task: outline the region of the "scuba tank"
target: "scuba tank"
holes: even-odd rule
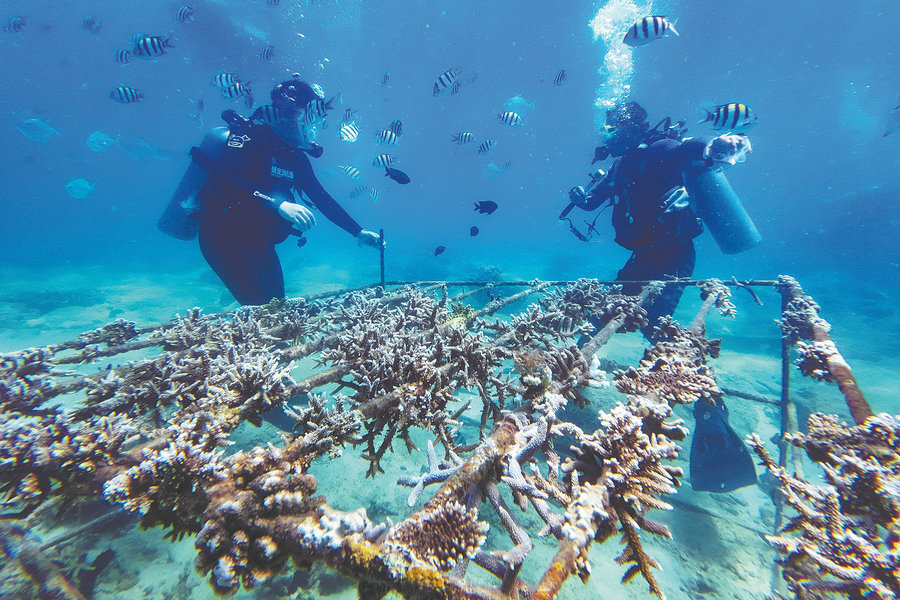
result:
[[[684,183],[690,197],[693,201],[698,215],[706,225],[723,254],[735,254],[746,251],[761,241],[761,235],[730,184],[723,173],[709,166],[689,166],[683,173]]]
[[[177,187],[157,224],[158,229],[164,233],[180,240],[191,240],[197,237],[200,224],[198,220],[192,216],[200,210],[199,201],[196,196],[210,174],[210,169],[200,165],[193,158],[194,153],[192,148],[192,160]],[[225,145],[229,129],[220,126],[207,133],[200,145],[200,152],[213,159],[218,157]]]

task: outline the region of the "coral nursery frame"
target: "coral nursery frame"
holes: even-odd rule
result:
[[[590,576],[589,547],[621,535],[623,583],[640,575],[655,596],[664,597],[653,571],[659,564],[643,550],[641,532],[670,538],[669,528],[650,519],[651,510],[672,510],[665,497],[676,492],[683,473],[672,462],[689,430],[671,414],[674,405],[714,401],[723,394],[706,359],[719,355],[719,341],[705,338],[705,321],[711,309],[733,316],[732,288],[773,287],[782,295],[782,442],[775,460],[756,436],[749,443],[780,485],[779,529],[768,537],[778,552],[786,593],[802,598],[836,594],[852,597],[893,598],[899,594],[900,426],[892,416],[873,414],[812,300],[790,276],[773,281],[706,281],[646,282],[639,296],[623,296],[619,283],[593,280],[512,282],[391,282],[207,316],[196,308],[164,325],[142,328],[121,320],[66,342],[0,356],[0,498],[5,514],[0,526],[4,564],[27,575],[22,584],[41,597],[78,598],[78,590],[16,532],[27,528],[34,509],[53,501],[61,510],[96,496],[139,514],[142,527],[161,526],[173,540],[192,535],[197,552],[196,567],[220,596],[260,585],[292,564],[303,569],[319,562],[357,581],[360,598],[381,598],[392,590],[407,598],[462,599],[555,598],[569,576]],[[312,463],[356,448],[369,463],[368,476],[378,478],[397,440],[414,450],[413,429],[428,433],[427,472],[398,482],[412,488],[410,506],[430,494],[426,502],[397,523],[372,521],[364,508],[346,513],[328,505],[308,469]],[[611,384],[624,394],[621,404],[600,413],[593,432],[561,418],[565,406],[590,407],[585,388],[609,384],[594,358],[614,333],[634,331],[648,323],[642,306],[666,284],[699,288],[704,303],[690,326],[664,319],[639,364],[615,371]],[[794,353],[802,374],[839,385],[856,425],[846,427],[834,416],[813,414],[806,434],[798,434],[789,383]],[[226,453],[230,435],[244,420],[256,425],[290,401],[293,426],[281,444]],[[458,443],[461,414],[473,408],[455,393],[462,388],[473,390],[481,401],[477,442]],[[537,565],[531,554],[534,535],[554,536],[559,548],[549,564]],[[794,448],[803,448],[823,472],[824,486],[807,482]],[[527,531],[510,504],[535,513],[544,526],[540,531]],[[300,381],[293,379],[295,361],[314,356],[319,368]],[[522,312],[497,318],[492,315],[525,298],[539,298]],[[483,511],[494,511],[504,530],[487,532]],[[477,309],[466,301],[481,291],[491,300]],[[492,584],[468,576],[473,569],[484,570]],[[503,551],[485,552],[488,533]],[[130,361],[113,368],[107,358],[124,355]],[[449,288],[472,288],[451,298]],[[331,384],[328,396],[314,391]]]

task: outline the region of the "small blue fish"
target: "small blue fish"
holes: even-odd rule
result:
[[[446,248],[445,246],[441,245],[437,246],[434,250],[434,256],[438,256],[445,252]]]
[[[480,230],[477,226],[472,226],[470,229],[470,237],[474,237],[478,235]]]

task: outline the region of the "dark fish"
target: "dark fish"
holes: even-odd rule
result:
[[[559,86],[566,80],[567,74],[566,69],[560,69],[555,76],[553,81],[554,85]]]
[[[110,97],[120,103],[125,104],[137,102],[144,97],[142,92],[134,88],[126,86],[118,86],[110,92]]]
[[[183,24],[190,23],[194,21],[194,12],[192,7],[186,5],[182,5],[176,12],[176,21]]]
[[[390,73],[388,72],[383,75],[383,76],[380,83],[382,87],[390,87],[389,85],[390,77]]]
[[[84,17],[82,21],[82,28],[88,32],[93,35],[97,34],[101,31],[102,27],[102,23],[96,20],[94,16],[89,15]]]
[[[480,201],[475,203],[475,211],[480,213],[490,215],[498,209],[498,203],[491,201]]]
[[[443,253],[446,249],[446,247],[442,245],[438,246],[434,249],[434,256],[438,256]]]
[[[470,229],[470,236],[473,237],[477,236],[479,232],[479,228],[476,226],[472,226]]]
[[[403,172],[397,169],[389,167],[385,167],[386,169],[386,175],[398,183],[404,185],[410,183],[410,178]]]
[[[273,59],[274,53],[274,46],[270,45],[266,45],[260,53],[260,57],[264,60],[269,61]]]
[[[398,138],[402,133],[402,122],[398,119],[393,121],[392,121],[388,129],[393,132]]]

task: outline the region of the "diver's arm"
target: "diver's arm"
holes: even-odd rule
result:
[[[309,160],[305,155],[297,153],[295,174],[296,172],[295,186],[304,192],[315,205],[329,220],[355,237],[358,237],[363,228],[351,217],[323,187],[314,174]]]

